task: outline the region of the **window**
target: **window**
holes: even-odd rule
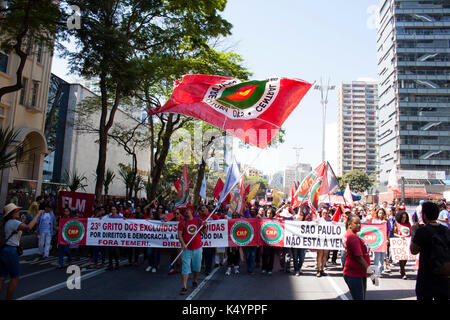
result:
[[[43,49],[43,41],[41,40],[39,44],[37,55],[37,62],[42,63]]]
[[[0,52],[0,71],[6,73],[7,73],[8,57],[8,55],[7,55],[2,52]]]
[[[34,106],[38,106],[37,105],[39,90],[39,82],[37,81],[33,81],[32,96],[31,106],[36,107]]]
[[[22,82],[23,88],[22,88],[20,93],[19,104],[23,105],[25,104],[26,96],[26,92],[28,79],[27,78],[23,78]]]

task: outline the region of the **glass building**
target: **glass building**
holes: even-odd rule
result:
[[[379,120],[378,135],[380,170],[379,180],[385,183],[395,163],[399,170],[445,171],[447,178],[450,173],[450,1],[446,0],[412,1],[402,0],[381,0],[379,10],[379,25],[377,37],[379,86]]]

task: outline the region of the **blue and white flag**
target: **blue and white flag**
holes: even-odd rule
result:
[[[231,165],[228,170],[226,180],[219,199],[219,205],[223,202],[230,191],[239,183],[240,179],[240,173],[238,165],[235,158],[233,156],[233,160]]]
[[[204,175],[201,188],[200,192],[200,196],[206,201],[206,175]]]

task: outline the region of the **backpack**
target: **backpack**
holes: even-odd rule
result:
[[[445,227],[440,226],[441,227],[434,229],[431,239],[430,265],[432,273],[437,276],[450,276],[450,250],[449,245],[450,241],[448,229]]]

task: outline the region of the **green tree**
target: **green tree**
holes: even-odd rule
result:
[[[66,170],[63,180],[70,190],[70,191],[75,192],[81,189],[81,190],[85,191],[85,187],[89,186],[88,185],[84,183],[87,181],[87,177],[83,174],[78,173],[76,169],[70,173]]]
[[[114,171],[108,168],[105,173],[104,188],[104,192],[105,198],[107,197],[109,192],[109,188],[110,184],[114,181],[115,177],[116,177]]]
[[[352,191],[359,192],[364,192],[368,190],[373,184],[373,180],[369,177],[365,171],[359,170],[353,170],[348,172],[341,178],[342,179],[337,181],[341,184],[341,189],[345,189],[345,188],[348,182]]]
[[[17,91],[23,88],[22,75],[28,56],[44,49],[53,52],[54,43],[56,36],[64,39],[64,33],[62,32],[66,27],[63,21],[66,16],[60,9],[58,2],[51,0],[13,0],[11,1],[2,1],[0,5],[0,49],[7,53],[14,53],[20,58],[16,71],[16,79],[14,84],[6,86],[0,88],[0,102],[4,95]]]
[[[113,0],[107,1],[75,0],[70,3],[83,9],[82,27],[71,31],[75,39],[77,51],[73,52],[65,52],[69,59],[72,71],[89,78],[98,76],[101,95],[101,112],[99,128],[99,157],[96,171],[97,177],[95,191],[97,202],[100,199],[105,170],[108,134],[113,124],[116,111],[122,98],[132,96],[140,86],[144,79],[155,79],[155,69],[143,68],[143,63],[149,61],[158,65],[159,57],[170,54],[174,47],[178,48],[180,42],[189,42],[192,48],[202,49],[209,37],[230,34],[231,25],[218,14],[225,8],[226,1],[220,0],[202,0],[194,1],[172,0],[165,1],[155,0]],[[165,66],[159,65],[160,69],[166,67],[170,68],[170,64]]]

